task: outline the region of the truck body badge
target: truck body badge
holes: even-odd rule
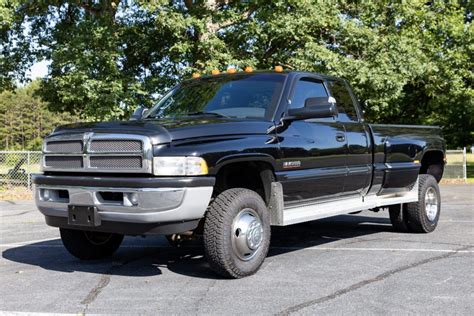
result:
[[[283,163],[283,167],[284,169],[297,168],[301,167],[301,161],[287,161]]]

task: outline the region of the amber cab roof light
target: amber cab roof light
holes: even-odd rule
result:
[[[250,66],[248,66],[244,68],[244,71],[248,73],[249,73],[253,72],[253,68]]]
[[[233,74],[238,73],[237,69],[233,67],[229,67],[226,71],[222,73],[223,74]],[[251,73],[255,71],[254,70],[252,66],[247,66],[242,70],[247,73]],[[274,67],[273,71],[278,72],[283,72],[284,70],[282,66],[278,65]],[[211,72],[212,75],[217,75],[221,74],[220,69],[213,69]],[[192,78],[195,79],[200,78],[201,76],[201,74],[197,72],[196,72],[192,74]]]

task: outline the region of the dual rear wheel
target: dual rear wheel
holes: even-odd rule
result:
[[[433,176],[426,174],[419,175],[419,187],[418,191],[419,197],[418,202],[404,204],[392,205],[389,207],[390,219],[393,226],[396,231],[404,232],[427,233],[434,231],[438,223],[440,215],[441,203],[439,187],[436,180]]]

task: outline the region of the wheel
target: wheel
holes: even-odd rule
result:
[[[406,211],[408,219],[408,224],[411,231],[421,233],[426,233],[434,231],[438,223],[441,206],[441,199],[438,184],[435,178],[432,175],[424,174],[419,176],[419,198],[418,202],[410,203],[406,204]]]
[[[66,249],[74,256],[82,260],[90,260],[106,258],[112,255],[119,247],[122,242],[124,236],[119,234],[96,232],[84,231],[60,228],[60,233],[62,241]]]
[[[394,205],[390,205],[389,208],[389,212],[390,220],[395,231],[402,232],[410,232],[410,228],[408,224],[408,219],[406,210],[406,206],[402,204],[398,204]]]
[[[214,271],[222,276],[232,278],[240,278],[254,274],[261,266],[269,250],[270,238],[270,216],[263,200],[256,192],[242,188],[228,189],[217,196],[210,206],[205,218],[203,239],[206,258]]]

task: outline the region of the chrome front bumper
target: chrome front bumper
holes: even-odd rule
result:
[[[73,186],[57,184],[58,180],[54,185],[37,178],[43,178],[47,176],[41,176],[34,178],[35,188],[35,201],[40,212],[47,216],[68,218],[68,205],[95,206],[102,221],[133,223],[161,223],[180,222],[199,219],[203,217],[209,203],[213,190],[213,186],[161,187],[137,188],[136,182],[132,187]]]

